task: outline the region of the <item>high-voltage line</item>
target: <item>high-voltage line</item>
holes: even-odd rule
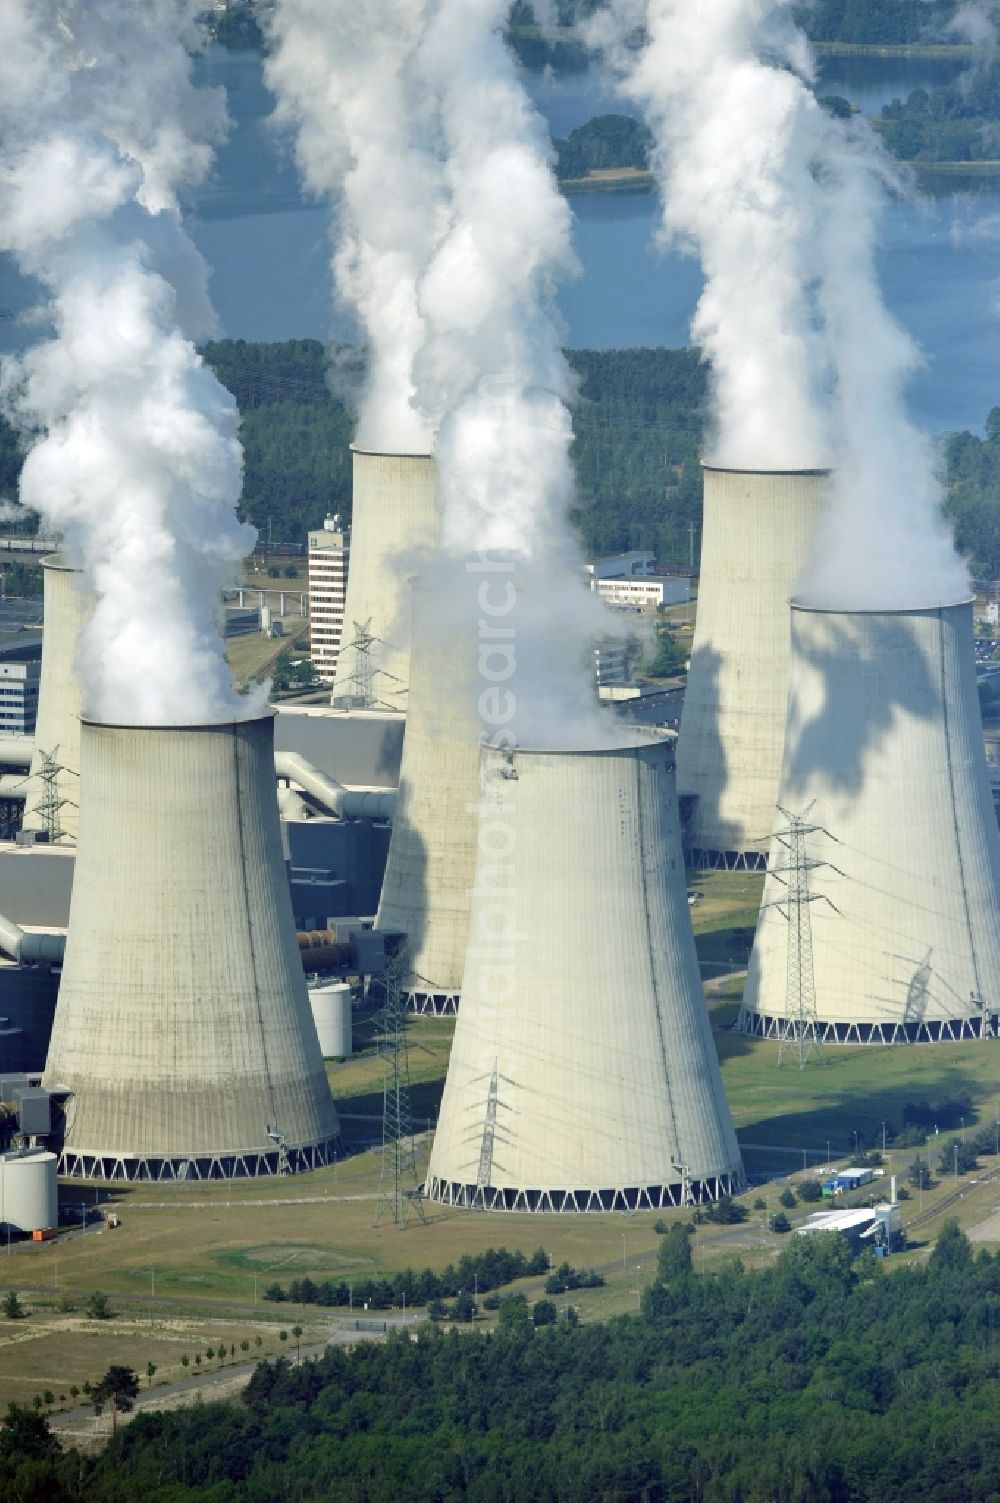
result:
[[[387,1214],[401,1228],[405,1226],[409,1211],[415,1210],[420,1220],[424,1220],[413,1135],[409,1082],[405,978],[408,972],[407,950],[403,947],[389,958],[379,983],[383,991],[384,1005],[374,1022],[378,1031],[378,1053],[383,1061],[383,1132],[380,1177],[374,1220],[376,1227]]]

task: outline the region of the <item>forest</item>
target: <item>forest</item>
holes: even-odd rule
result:
[[[1000,64],[990,63],[964,73],[951,83],[928,90],[922,88],[911,91],[906,100],[894,99],[884,107],[874,123],[891,153],[903,160],[933,162],[991,160],[1000,157]]]
[[[1000,1450],[995,1440],[1000,1388],[1000,1254],[974,1251],[956,1223],[946,1223],[926,1261],[887,1271],[871,1252],[852,1263],[846,1243],[834,1233],[790,1238],[773,1267],[759,1271],[736,1262],[716,1273],[699,1273],[693,1265],[690,1227],[676,1223],[662,1239],[657,1272],[636,1315],[588,1325],[575,1322],[571,1296],[558,1296],[558,1318],[536,1327],[522,1299],[503,1301],[495,1333],[429,1327],[379,1343],[331,1347],[322,1358],[293,1366],[285,1359],[259,1364],[241,1402],[201,1404],[174,1412],[139,1414],[95,1460],[63,1452],[39,1415],[12,1407],[0,1436],[0,1497],[63,1503],[272,1503],[279,1498],[304,1503],[459,1503],[819,1503],[978,1503],[1000,1495]]]
[[[586,554],[605,554],[637,548],[652,549],[661,562],[689,563],[695,528],[695,562],[701,517],[701,456],[706,415],[706,370],[696,350],[657,349],[567,352],[576,381],[573,456],[577,487],[574,521]],[[328,349],[314,339],[265,344],[226,340],[204,346],[205,358],[235,397],[242,416],[241,435],[245,452],[244,516],[275,541],[303,542],[306,530],[320,526],[327,511],[339,511],[349,518],[351,503],[350,439],[354,423],[343,396],[363,375],[357,351],[343,347]],[[939,448],[947,507],[960,546],[977,577],[1000,578],[1000,407],[987,416],[984,438],[968,432],[950,435]],[[0,498],[15,495],[20,455],[13,432],[0,419]]]

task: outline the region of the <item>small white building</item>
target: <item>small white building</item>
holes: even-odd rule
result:
[[[612,579],[599,578],[592,580],[591,588],[612,607],[642,611],[654,611],[662,606],[684,603],[690,600],[690,582],[687,578],[656,576],[644,576],[632,578]]]
[[[603,580],[620,580],[647,577],[653,574],[655,559],[654,553],[643,551],[633,551],[598,559],[584,565],[592,583]]]
[[[323,683],[335,683],[342,636],[350,550],[350,532],[342,526],[339,515],[328,515],[322,529],[308,532],[308,566],[311,660],[317,676]]]
[[[28,660],[8,659],[0,660],[0,734],[30,734],[34,732],[36,723],[41,665],[40,658]]]

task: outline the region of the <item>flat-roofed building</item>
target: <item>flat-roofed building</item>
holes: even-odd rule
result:
[[[308,564],[311,659],[316,675],[322,682],[332,684],[336,681],[342,634],[350,549],[350,533],[341,524],[340,515],[329,515],[322,528],[308,533]]]

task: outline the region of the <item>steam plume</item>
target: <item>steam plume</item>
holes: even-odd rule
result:
[[[434,414],[419,415],[414,406],[413,363],[425,333],[416,288],[436,241],[440,212],[439,163],[430,148],[433,126],[426,97],[415,87],[411,59],[427,24],[428,0],[280,0],[271,25],[273,51],[265,65],[266,80],[277,98],[277,121],[295,131],[295,155],[307,189],[335,205],[333,274],[340,298],[355,314],[368,341],[369,368],[356,437],[361,448],[399,452],[428,452],[433,432]]]
[[[801,594],[813,604],[873,609],[962,599],[968,584],[942,520],[940,488],[929,443],[907,418],[904,386],[920,355],[885,307],[873,260],[886,188],[900,181],[866,124],[833,120],[817,105],[807,85],[814,73],[807,43],[791,20],[789,0],[615,0],[592,24],[592,37],[616,63],[624,92],[643,105],[656,142],[654,163],[663,193],[665,231],[699,249],[707,285],[692,328],[712,363],[717,409],[716,463],[764,469],[811,467],[836,455],[829,508]]]
[[[572,379],[561,347],[563,329],[554,304],[558,286],[577,269],[571,246],[571,213],[552,176],[548,132],[526,95],[502,36],[508,10],[505,0],[438,0],[417,65],[438,105],[449,202],[449,223],[419,288],[428,332],[415,366],[418,401],[428,414],[442,413],[436,447],[444,549],[457,569],[481,549],[508,563],[515,602],[503,623],[515,645],[516,673],[511,682],[517,710],[507,729],[519,742],[540,744],[592,742],[607,735],[596,712],[586,658],[589,638],[607,619],[581,585],[582,566],[566,520],[573,487],[570,456]]]
[[[209,329],[205,270],[179,224],[178,194],[205,174],[225,117],[220,100],[192,88],[187,47],[193,41],[197,0],[156,0],[140,8],[126,0],[9,0],[0,13],[0,245],[46,288],[53,336],[3,365],[0,386],[9,413],[35,440],[22,469],[20,500],[63,534],[67,551],[82,568],[97,605],[81,642],[79,664],[87,712],[104,720],[150,724],[215,721],[246,713],[250,707],[234,691],[217,628],[220,589],[234,578],[254,534],[235,520],[242,475],[235,403],[200,360],[190,338]]]

